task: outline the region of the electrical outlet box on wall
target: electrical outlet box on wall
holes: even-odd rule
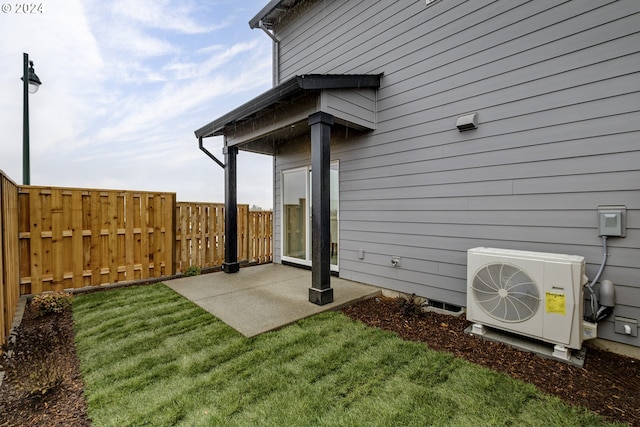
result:
[[[614,322],[614,329],[616,333],[636,337],[638,336],[638,321],[635,319],[620,317],[616,316]]]
[[[626,237],[626,206],[619,205],[621,206],[598,206],[599,236],[620,237]]]

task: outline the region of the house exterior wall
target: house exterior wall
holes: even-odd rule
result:
[[[340,277],[419,295],[458,306],[466,306],[466,250],[480,246],[582,255],[587,259],[587,275],[593,279],[603,257],[597,215],[597,205],[627,205],[627,237],[609,239],[608,263],[602,277],[616,283],[616,308],[612,317],[600,324],[598,334],[604,338],[640,347],[640,339],[614,333],[613,316],[640,320],[640,4],[637,0],[515,1],[446,0],[425,5],[425,1],[304,1],[273,29],[280,41],[280,79],[306,73],[384,73],[377,100],[377,129],[368,133],[334,137],[331,156],[340,161]],[[279,145],[275,161],[275,259],[278,263],[281,244],[280,171],[310,164],[309,141]],[[461,133],[454,127],[457,117],[471,112],[479,112],[479,129]],[[393,269],[390,256],[401,256],[401,266]],[[358,259],[358,250],[364,250],[364,259]]]

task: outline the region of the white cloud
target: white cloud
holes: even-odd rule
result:
[[[179,2],[166,0],[138,0],[133,2],[128,0],[119,0],[112,3],[112,10],[115,15],[127,18],[137,23],[153,28],[177,31],[182,33],[191,34],[205,33],[226,27],[228,23],[222,22],[216,25],[203,26],[189,16],[198,13],[197,4],[192,2],[184,1]]]
[[[145,0],[109,2],[67,0],[63,6],[48,2],[42,16],[0,16],[0,68],[0,168],[16,181],[21,181],[22,109],[21,63],[23,51],[28,52],[43,83],[39,92],[30,97],[32,184],[169,191],[177,191],[179,200],[223,201],[224,172],[199,150],[193,131],[267,89],[271,79],[271,42],[264,34],[250,30],[246,24],[251,14],[236,15],[236,2],[153,2]],[[245,202],[271,207],[271,158],[241,153],[238,167],[248,171],[238,175],[239,201],[253,196],[260,199]],[[257,11],[263,6],[264,0],[248,0],[241,5]],[[218,155],[220,142],[208,140],[206,145]],[[232,22],[235,32],[216,31]],[[257,181],[261,184],[258,191],[254,188]]]
[[[12,37],[0,37],[0,81],[2,85],[3,101],[0,105],[0,129],[13,140],[21,140],[22,130],[22,111],[23,97],[20,77],[22,73],[22,52],[27,52],[35,63],[35,70],[43,83],[39,92],[29,97],[32,138],[42,146],[56,146],[61,140],[72,138],[81,121],[86,105],[82,98],[93,96],[92,81],[99,78],[103,64],[99,49],[89,29],[80,2],[68,1],[64,8],[47,6],[43,16],[15,16],[8,14],[0,15],[0,26],[2,32]]]
[[[118,54],[126,53],[133,54],[135,58],[141,58],[159,56],[177,52],[177,48],[169,42],[158,37],[147,34],[135,27],[128,25],[115,25],[110,27],[106,36],[113,50],[118,52]]]
[[[228,106],[227,109],[235,106],[222,99],[240,93],[248,93],[269,83],[269,75],[268,58],[254,47],[254,52],[246,52],[251,58],[262,57],[266,60],[258,62],[257,66],[249,68],[240,68],[240,73],[220,73],[187,80],[168,82],[156,90],[148,93],[144,96],[123,94],[123,98],[115,101],[114,106],[118,106],[119,114],[99,129],[95,129],[90,140],[85,140],[86,145],[93,144],[97,141],[123,141],[130,142],[161,136],[179,124],[171,121],[179,121],[190,114],[192,110],[208,105]],[[219,115],[226,111],[218,107]],[[212,114],[208,121],[214,118]]]

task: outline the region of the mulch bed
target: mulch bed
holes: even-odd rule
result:
[[[0,426],[90,426],[91,422],[87,414],[87,406],[83,394],[84,384],[80,375],[79,364],[75,348],[72,313],[68,310],[62,313],[36,317],[31,307],[27,306],[21,323],[17,330],[17,340],[12,349],[14,355],[7,360],[7,351],[0,356],[0,364],[5,371],[5,375],[0,391]]]
[[[464,330],[468,324],[464,317],[455,317],[443,314],[416,312],[415,306],[403,299],[390,299],[381,297],[363,301],[342,310],[347,315],[371,326],[395,332],[404,339],[423,342],[431,349],[449,352],[473,362],[533,384],[545,392],[559,397],[569,404],[584,406],[612,421],[624,422],[634,426],[640,426],[640,360],[589,347],[584,367],[580,368],[520,351],[499,343],[490,342],[465,334]],[[0,355],[0,363],[6,374],[0,390],[0,426],[90,426],[91,422],[87,414],[87,406],[82,394],[84,386],[79,370],[79,363],[75,351],[72,317],[70,311],[37,318],[28,306],[18,332],[18,340],[13,348],[14,356],[8,361]]]

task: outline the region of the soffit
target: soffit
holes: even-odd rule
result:
[[[267,91],[257,97],[224,115],[214,120],[195,131],[196,138],[203,138],[224,135],[237,134],[237,130],[251,128],[256,136],[247,136],[235,143],[246,142],[259,136],[276,131],[303,121],[309,114],[319,110],[322,104],[318,101],[323,91],[355,91],[370,92],[380,87],[380,75],[350,75],[346,74],[330,75],[309,74],[294,77]],[[351,111],[347,111],[342,121],[346,123],[354,121],[357,127],[367,127],[353,118],[361,113],[354,106]],[[341,119],[339,113],[337,119]],[[274,117],[271,121],[268,117]]]

